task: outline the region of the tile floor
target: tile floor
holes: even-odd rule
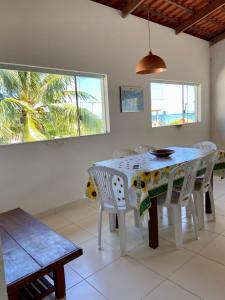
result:
[[[103,220],[103,248],[100,252],[97,248],[97,232],[98,208],[96,203],[84,201],[78,201],[74,207],[63,210],[40,220],[58,232],[82,247],[84,251],[84,255],[78,259],[68,264],[65,269],[67,294],[65,300],[99,300],[103,299],[118,300],[195,300],[199,299],[212,300],[225,300],[225,180],[221,181],[218,177],[214,179],[214,189],[217,212],[217,223],[206,220],[205,230],[200,231],[198,242],[194,238],[190,217],[184,213],[183,221],[184,241],[184,249],[180,250],[175,249],[174,241],[173,226],[168,226],[166,212],[160,216],[160,246],[157,250],[153,250],[148,247],[147,242],[142,239],[138,229],[134,227],[132,215],[128,215],[127,220],[128,235],[127,240],[128,255],[120,258],[119,249],[119,241],[117,232],[110,233],[108,229],[108,219],[106,214]],[[54,299],[53,295],[45,300]]]

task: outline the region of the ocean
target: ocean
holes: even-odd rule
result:
[[[181,114],[164,114],[152,115],[152,122],[158,122],[162,124],[169,124],[182,119],[185,117],[185,119],[192,120],[190,121],[196,122],[196,114],[194,113],[186,113],[185,115]]]

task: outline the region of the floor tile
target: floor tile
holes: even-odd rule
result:
[[[215,201],[215,206],[216,214],[218,215],[225,216],[225,204],[224,206],[225,202],[225,197],[224,195],[221,199],[220,197],[220,201],[216,200],[218,201]]]
[[[162,277],[154,273],[137,262],[132,259],[127,257],[123,257],[118,260],[107,266],[103,269],[87,279],[92,285],[109,299],[112,300],[137,300],[144,296],[152,289],[158,285],[163,279]]]
[[[199,252],[210,243],[218,236],[218,234],[204,230],[202,230],[198,232],[198,240],[187,238],[185,239],[184,244],[184,248],[197,253]],[[188,236],[189,232],[184,235],[184,239],[187,235]]]
[[[224,194],[225,196],[225,182],[224,178],[222,181],[220,177],[214,176],[214,183],[213,181],[214,189],[214,195],[215,199],[221,198]]]
[[[99,215],[97,212],[89,216],[76,221],[76,219],[74,223],[80,226],[80,227],[93,234],[96,236],[98,236],[98,225]],[[107,213],[103,213],[102,226],[102,232],[109,230],[109,218]]]
[[[66,238],[70,240],[76,244],[81,244],[81,243],[86,241],[94,237],[92,234],[84,230],[78,226],[74,224],[70,224],[72,225],[68,225],[58,230],[57,232]]]
[[[67,295],[65,299],[68,300],[100,300],[107,299],[102,295],[93,287],[85,281],[82,282],[76,285],[67,291]]]
[[[217,262],[222,264],[225,265],[225,236],[219,236],[211,242],[208,246],[201,251],[201,255],[202,255],[210,259],[217,261]]]
[[[100,206],[99,201],[92,199],[94,200],[90,199],[84,199],[84,200],[87,204],[88,205],[93,208],[97,210],[99,210],[99,204]]]
[[[81,244],[82,249],[84,254],[82,256],[71,262],[69,264],[72,268],[74,270],[78,273],[84,278],[88,277],[89,276],[97,271],[101,269],[108,264],[109,264],[120,257],[120,250],[116,249],[105,243],[102,243],[102,248],[100,251],[98,248],[97,240],[98,239],[94,238],[86,242]]]
[[[187,261],[190,260],[193,255],[193,253],[185,249],[177,250],[174,245],[167,241],[161,239],[159,242],[160,244],[159,248],[154,250],[150,248],[146,243],[141,246],[139,246],[128,253],[128,255],[139,261],[144,265],[154,271],[166,277],[170,275]]]
[[[41,222],[47,225],[51,228],[55,230],[59,229],[71,224],[72,222],[68,220],[68,219],[64,217],[59,214],[50,214],[50,215],[39,219],[40,221]]]
[[[176,272],[172,275],[170,279],[195,294],[201,297],[205,300],[224,300],[225,296],[225,286],[224,282],[225,274],[225,267],[215,262],[209,260],[199,255],[195,255],[193,259],[187,263]]]
[[[196,240],[194,234],[194,229],[192,224],[186,224],[188,223],[184,224],[183,225],[183,244],[185,249],[190,250],[195,252],[199,252],[215,238],[219,235],[218,234],[208,231],[204,230],[198,231],[199,240]],[[167,240],[171,241],[171,242],[175,243],[174,228],[174,226],[167,227],[169,228],[164,229],[160,232],[160,236]]]
[[[202,299],[192,294],[184,289],[169,281],[168,281],[163,282],[163,283],[147,296],[142,300],[146,300],[191,300],[197,300]]]
[[[139,228],[135,228],[134,226],[127,226],[126,246],[127,251],[131,250],[132,249],[138,245],[143,243],[144,240],[143,239],[141,231]],[[103,232],[102,236],[102,240],[113,247],[117,249],[120,249],[119,234],[118,230],[116,230],[113,232],[107,231]]]
[[[70,266],[66,265],[65,268],[65,277],[66,285],[66,289],[68,289],[75,285],[83,280],[83,278],[73,270]]]
[[[220,234],[225,231],[225,216],[217,215],[216,220],[216,222],[213,222],[211,216],[207,217],[206,216],[205,224],[205,228],[206,230]],[[225,201],[224,204],[225,206]]]
[[[67,289],[66,296],[66,297],[60,300],[105,300],[106,298],[102,295],[94,288],[84,280],[68,290]],[[51,300],[56,299],[53,293],[52,295],[44,299],[45,300]]]
[[[175,242],[175,238],[174,225],[169,225],[161,230],[160,230],[159,234],[162,238],[172,242],[174,243]],[[192,224],[186,223],[188,222],[183,222],[182,224],[183,238],[184,242],[186,239],[194,239],[194,233],[193,229]],[[188,232],[188,236],[187,234]]]
[[[78,222],[77,221],[85,218],[91,216],[91,215],[96,213],[96,209],[93,208],[85,203],[86,202],[82,203],[82,201],[78,201],[80,202],[74,204],[74,206],[62,210],[57,214],[65,218],[74,223]]]

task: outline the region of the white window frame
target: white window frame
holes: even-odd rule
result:
[[[174,126],[178,127],[185,126],[193,124],[196,124],[201,122],[201,97],[202,93],[201,91],[202,87],[200,83],[192,82],[179,81],[171,80],[157,79],[153,79],[151,80],[150,81],[150,115],[151,127],[154,128],[169,127]],[[193,122],[194,123],[175,124],[168,125],[154,126],[152,124],[152,98],[151,93],[152,95],[151,87],[151,83],[160,83],[176,85],[181,85],[182,87],[185,85],[192,86],[197,86],[197,103],[195,103],[195,109],[197,117],[197,121]],[[184,109],[184,97],[183,88],[182,89],[182,106]]]
[[[77,76],[89,77],[97,78],[101,78],[102,80],[103,98],[104,98],[103,105],[103,116],[105,121],[104,128],[104,132],[102,133],[98,133],[86,135],[80,135],[80,128],[79,131],[79,135],[75,136],[60,138],[50,139],[46,141],[48,141],[60,140],[67,139],[80,138],[92,136],[97,136],[106,135],[110,133],[110,122],[109,107],[108,86],[108,82],[107,75],[105,74],[93,73],[78,71],[55,68],[43,67],[28,65],[15,64],[0,62],[0,69],[5,69],[23,71],[37,72],[46,73],[58,74],[72,76],[76,77]],[[26,143],[30,143],[28,142],[22,142],[18,144]],[[4,147],[4,144],[0,145]],[[5,144],[8,145],[12,145],[10,144]],[[41,142],[45,142],[45,141],[41,141]]]

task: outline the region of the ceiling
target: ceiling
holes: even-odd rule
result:
[[[174,29],[176,34],[180,34],[181,32],[185,32],[196,37],[209,41],[211,45],[225,39],[225,0],[92,0],[92,1],[112,7],[121,11],[121,17],[126,18],[130,14],[140,17],[144,19],[148,19],[148,13],[149,11],[151,21]]]

